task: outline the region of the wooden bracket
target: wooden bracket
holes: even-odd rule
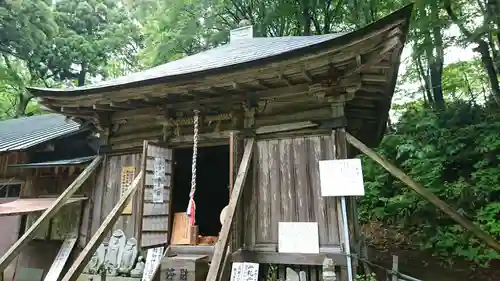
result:
[[[312,121],[320,126],[317,127],[320,129],[328,129],[345,128],[347,125],[347,119],[343,116],[339,116],[341,117],[332,118],[324,120],[318,121]]]

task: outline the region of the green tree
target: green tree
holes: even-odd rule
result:
[[[110,76],[107,67],[110,62],[119,60],[123,62],[121,65],[124,70],[131,67],[133,69],[137,63],[135,59],[140,43],[140,30],[129,15],[129,11],[119,5],[119,2],[108,0],[90,0],[86,1],[66,0],[56,1],[54,16],[59,27],[59,32],[52,40],[40,48],[38,57],[33,58],[30,62],[39,73],[41,77],[50,78],[56,82],[76,80],[79,87],[85,85],[88,79],[98,76],[105,78]]]

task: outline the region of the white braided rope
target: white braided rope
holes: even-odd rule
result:
[[[198,136],[198,129],[199,115],[199,111],[195,109],[194,114],[194,118],[193,122],[194,124],[193,145],[192,167],[192,171],[191,188],[190,195],[189,193],[190,198],[194,198],[195,190],[196,192],[196,176],[197,156]]]

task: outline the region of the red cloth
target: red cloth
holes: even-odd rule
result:
[[[195,202],[193,198],[191,198],[189,202],[188,207],[187,214],[189,218],[190,225],[193,226],[195,225],[195,217],[196,207]]]

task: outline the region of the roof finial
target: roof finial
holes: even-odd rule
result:
[[[240,21],[238,25],[238,27],[243,27],[251,25],[251,23],[248,19],[244,19]]]
[[[230,31],[230,42],[232,42],[240,40],[244,40],[253,38],[253,28],[250,21],[246,19],[244,19],[239,22],[238,28],[234,29]]]

